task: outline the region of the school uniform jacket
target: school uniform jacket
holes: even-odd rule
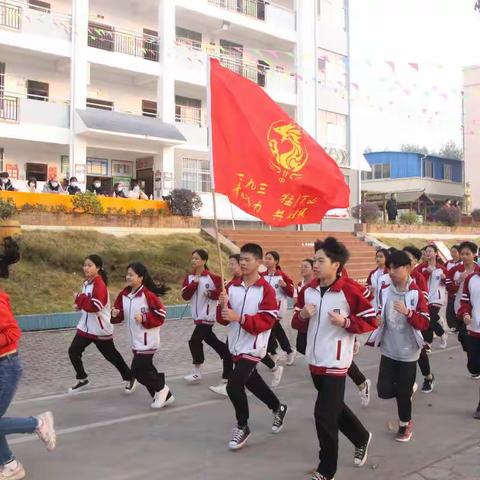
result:
[[[405,303],[409,311],[407,316],[407,320],[414,332],[415,339],[419,348],[423,348],[424,340],[421,331],[427,330],[429,327],[430,316],[428,310],[428,306],[424,294],[414,281],[410,279],[408,285],[408,290],[405,297]],[[367,344],[371,346],[380,346],[384,334],[385,316],[385,311],[391,287],[391,284],[381,290],[380,301],[381,323],[375,331],[369,337]]]
[[[221,290],[221,277],[218,276],[207,270],[202,272],[197,281],[195,275],[191,274],[184,278],[182,293],[182,298],[187,301],[191,301],[192,318],[196,324],[205,324],[212,325],[215,323],[218,300]]]
[[[121,312],[116,317],[111,319],[113,323],[120,323],[125,320],[127,324],[131,339],[131,344],[133,352],[139,354],[154,354],[159,347],[160,343],[160,326],[164,323],[166,315],[166,311],[159,297],[143,286],[134,291],[129,287],[125,288],[117,297],[113,307]],[[138,323],[134,317],[140,313],[142,316],[142,322]]]
[[[472,317],[472,322],[466,326],[469,335],[480,338],[480,273],[473,273],[466,278],[461,299],[461,305],[459,311],[459,315],[462,319],[467,314]]]
[[[75,300],[76,307],[81,311],[81,316],[77,326],[77,334],[81,336],[93,339],[104,340],[112,339],[113,333],[113,327],[111,323],[111,314],[110,299],[108,289],[101,276],[97,275],[93,280],[84,282],[83,286],[82,293],[78,294]]]
[[[428,285],[428,304],[437,307],[441,307],[445,304],[447,295],[446,288],[446,279],[448,272],[446,268],[441,264],[437,263],[433,271],[430,271],[429,264],[425,262],[417,266],[415,270],[422,274]]]
[[[19,340],[21,336],[21,331],[19,325],[14,317],[10,302],[9,297],[6,293],[0,290],[0,355],[2,355],[13,351],[17,349]]]
[[[447,271],[449,271],[461,264],[463,262],[460,260],[457,261],[451,260],[446,263],[446,267]]]
[[[322,297],[318,279],[313,280],[301,290],[296,304],[292,321],[292,328],[303,331],[307,325],[307,343],[306,356],[311,372],[316,375],[345,376],[352,361],[355,335],[369,332],[375,329],[375,311],[370,302],[363,296],[361,288],[347,278],[339,277],[329,288]],[[336,311],[346,318],[345,327],[334,326],[331,322],[328,314],[332,311]],[[316,314],[309,319],[304,319],[300,316],[300,312],[306,304],[312,304],[316,306]]]
[[[277,302],[274,289],[268,283],[262,275],[255,283],[247,287],[244,283],[242,278],[235,278],[227,285],[226,289],[229,300],[228,307],[237,313],[240,317],[240,322],[226,322],[222,319],[221,305],[217,306],[217,321],[223,325],[228,325],[228,347],[234,361],[245,359],[258,363],[266,354],[271,329],[277,320],[278,313]]]
[[[429,290],[427,281],[422,273],[420,273],[416,268],[411,271],[411,276],[424,295],[426,301],[428,302],[429,294]]]
[[[367,286],[372,288],[373,292],[372,305],[376,311],[378,310],[379,300],[379,295],[382,288],[386,285],[390,285],[390,277],[387,268],[380,268],[380,267],[371,271],[367,278]]]
[[[274,274],[269,274],[268,271],[262,272],[261,274],[269,284],[274,288],[276,295],[278,310],[278,320],[281,320],[285,315],[287,311],[288,305],[288,297],[293,298],[295,289],[293,282],[281,269],[277,269]],[[286,287],[281,287],[279,283],[281,279],[286,283]]]
[[[446,284],[449,294],[454,297],[454,311],[458,317],[461,305],[461,300],[464,288],[464,282],[461,281],[461,274],[466,271],[463,262],[449,271],[446,280]],[[475,262],[473,273],[480,273],[480,267]]]

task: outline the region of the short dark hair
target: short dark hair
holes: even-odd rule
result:
[[[325,255],[333,262],[338,262],[340,265],[338,270],[340,271],[344,266],[347,262],[350,257],[350,253],[344,244],[340,242],[334,237],[328,237],[324,240],[319,240],[315,241],[315,253],[319,250],[324,251]]]
[[[429,244],[425,246],[425,251],[428,248],[432,248],[437,254],[438,252],[438,248],[435,244],[431,243],[433,244]]]
[[[417,261],[421,259],[422,255],[422,252],[416,247],[412,245],[408,245],[410,246],[405,246],[403,249],[403,251],[410,253]]]
[[[411,261],[406,252],[402,250],[397,250],[391,254],[387,262],[387,267],[390,268],[396,268],[404,266],[409,266],[411,265]]]
[[[301,261],[303,262],[307,262],[313,267],[314,262],[313,261],[313,260],[309,258],[306,258]]]
[[[473,242],[468,241],[464,241],[459,245],[459,249],[460,253],[463,249],[467,249],[470,250],[475,256],[478,252],[478,246]]]
[[[242,246],[240,250],[241,253],[250,253],[254,255],[257,259],[262,260],[263,258],[263,250],[261,246],[255,243],[247,243]]]
[[[237,262],[238,264],[240,261],[240,254],[233,254],[229,256],[229,259],[235,259]]]
[[[195,249],[192,253],[191,255],[197,254],[202,260],[206,262],[204,268],[206,269],[204,270],[209,270],[207,263],[209,258],[209,255],[207,250],[203,249]]]
[[[8,172],[0,172],[0,178],[9,178],[9,176]]]
[[[28,184],[33,183],[34,183],[35,187],[37,186],[37,181],[35,177],[29,177],[28,180],[27,184],[28,182]]]
[[[388,262],[388,259],[391,253],[389,249],[384,248],[380,248],[376,250],[376,256],[378,253],[382,253],[384,256],[387,262]]]
[[[450,250],[455,249],[458,251],[460,251],[460,245],[458,244],[454,244],[456,245],[452,245],[450,248]]]

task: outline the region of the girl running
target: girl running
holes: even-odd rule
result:
[[[268,353],[275,358],[276,354],[277,340],[281,347],[287,354],[287,358],[286,365],[293,365],[296,355],[296,351],[292,349],[288,338],[281,324],[281,320],[286,314],[288,306],[288,297],[293,298],[294,294],[294,287],[293,282],[281,269],[279,264],[280,260],[280,256],[278,252],[274,251],[270,251],[265,254],[264,261],[267,270],[261,274],[265,279],[275,290],[278,306],[278,319],[272,328],[269,343]]]
[[[90,383],[82,361],[82,355],[85,349],[93,342],[106,360],[116,367],[125,383],[125,394],[132,394],[136,388],[137,383],[129,368],[115,346],[113,340],[113,327],[111,323],[111,314],[109,292],[107,288],[107,275],[103,265],[103,260],[97,255],[90,255],[84,259],[83,271],[86,279],[81,293],[74,293],[74,308],[81,312],[76,334],[68,351],[71,362],[76,372],[77,383],[69,389],[69,393],[75,393],[84,389]]]
[[[446,312],[446,318],[447,324],[450,329],[450,333],[455,333],[459,331],[459,321],[455,313],[454,302],[455,304],[455,295],[448,288],[448,300]],[[450,250],[452,260],[448,261],[446,265],[446,268],[449,273],[454,269],[461,265],[462,261],[460,257],[459,245],[453,245]]]
[[[377,249],[375,260],[376,260],[377,268],[371,271],[367,279],[367,285],[370,290],[373,297],[372,300],[372,305],[376,311],[378,307],[379,303],[379,295],[381,290],[384,285],[388,285],[390,282],[388,274],[387,263],[389,255],[389,251],[386,249]]]
[[[302,279],[297,285],[295,293],[295,298],[298,298],[298,296],[303,287],[309,283],[314,279],[313,264],[313,259],[304,259],[301,264],[300,268],[300,272]],[[307,338],[307,333],[305,328],[305,331],[298,330],[297,333],[296,346],[296,350],[303,355],[305,355]]]
[[[208,251],[201,249],[197,249],[192,252],[191,263],[193,272],[184,279],[182,293],[183,299],[191,302],[192,317],[195,324],[195,328],[189,341],[189,345],[193,360],[194,372],[184,377],[185,381],[192,384],[200,382],[202,378],[201,369],[205,360],[203,346],[203,341],[213,348],[223,361],[223,369],[222,380],[218,387],[223,387],[226,393],[226,383],[233,367],[231,356],[225,343],[219,340],[213,331],[213,326],[216,320],[216,312],[219,296],[222,289],[221,278],[209,271],[207,264],[208,258]]]
[[[153,358],[160,345],[160,327],[165,321],[166,311],[158,295],[166,293],[166,287],[155,284],[147,269],[142,263],[134,262],[127,267],[126,280],[127,286],[117,297],[112,310],[113,323],[119,323],[126,320],[130,334],[132,350],[134,355],[131,368],[134,378],[146,387],[153,400],[150,408],[159,409],[171,404],[176,401],[169,388],[165,383],[165,374],[157,371],[153,363]]]

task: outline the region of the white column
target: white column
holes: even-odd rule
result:
[[[174,147],[164,147],[161,154],[154,155],[154,163],[153,167],[154,171],[154,195],[155,199],[159,199],[163,196],[169,195],[174,186],[174,174],[175,152]],[[161,175],[157,175],[159,171]]]
[[[316,138],[317,107],[316,88],[316,27],[317,21],[315,4],[318,2],[310,1],[296,0],[297,24],[296,69],[299,76],[297,79],[297,122],[311,135]]]
[[[158,15],[158,29],[160,33],[159,59],[162,67],[157,86],[157,105],[159,118],[168,123],[174,123],[175,119],[175,87],[174,74],[175,52],[175,2],[171,0],[159,0]]]
[[[69,155],[71,176],[77,176],[81,177],[85,173],[86,165],[86,141],[76,135],[79,120],[76,114],[76,109],[86,109],[87,87],[89,80],[89,65],[87,61],[88,19],[89,7],[88,0],[72,0],[72,43],[70,73],[70,136]],[[84,179],[78,178],[79,182],[84,183]]]

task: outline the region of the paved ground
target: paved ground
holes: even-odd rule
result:
[[[82,479],[123,480],[146,479],[217,480],[236,477],[248,480],[280,480],[309,479],[308,474],[316,464],[317,445],[312,417],[315,394],[302,358],[292,367],[286,367],[284,380],[276,392],[290,406],[284,430],[278,435],[270,435],[271,415],[259,401],[251,399],[251,426],[253,434],[246,448],[238,452],[229,452],[226,447],[234,420],[230,403],[210,392],[206,386],[218,382],[220,364],[213,353],[207,350],[207,376],[200,386],[186,386],[180,376],[190,369],[187,341],[192,329],[191,321],[170,322],[163,328],[162,351],[158,356],[158,366],[167,372],[169,384],[178,400],[174,405],[158,412],[149,411],[149,397],[141,387],[131,398],[122,395],[117,374],[92,347],[85,358],[94,388],[72,398],[63,393],[72,382],[73,376],[66,352],[74,331],[67,331],[24,334],[22,352],[25,376],[16,401],[10,409],[10,415],[27,415],[49,409],[55,413],[59,436],[57,451],[49,455],[34,436],[18,436],[11,440],[12,447],[27,469],[30,480]],[[374,435],[367,465],[362,469],[352,468],[353,447],[342,437],[337,480],[389,479],[428,480],[480,480],[480,422],[472,419],[471,415],[478,399],[479,384],[469,379],[466,373],[464,355],[451,337],[452,346],[445,351],[436,351],[430,358],[438,380],[436,391],[428,395],[417,393],[414,406],[414,437],[409,444],[398,444],[387,426],[396,418],[395,403],[374,398],[369,409],[361,409],[355,386],[347,380],[347,402],[357,413]],[[357,361],[369,378],[376,379],[379,353],[376,349],[364,347]],[[121,351],[129,357],[125,331],[118,327],[115,337]],[[261,365],[260,370],[268,380],[271,374]],[[222,335],[222,327],[216,329]]]

